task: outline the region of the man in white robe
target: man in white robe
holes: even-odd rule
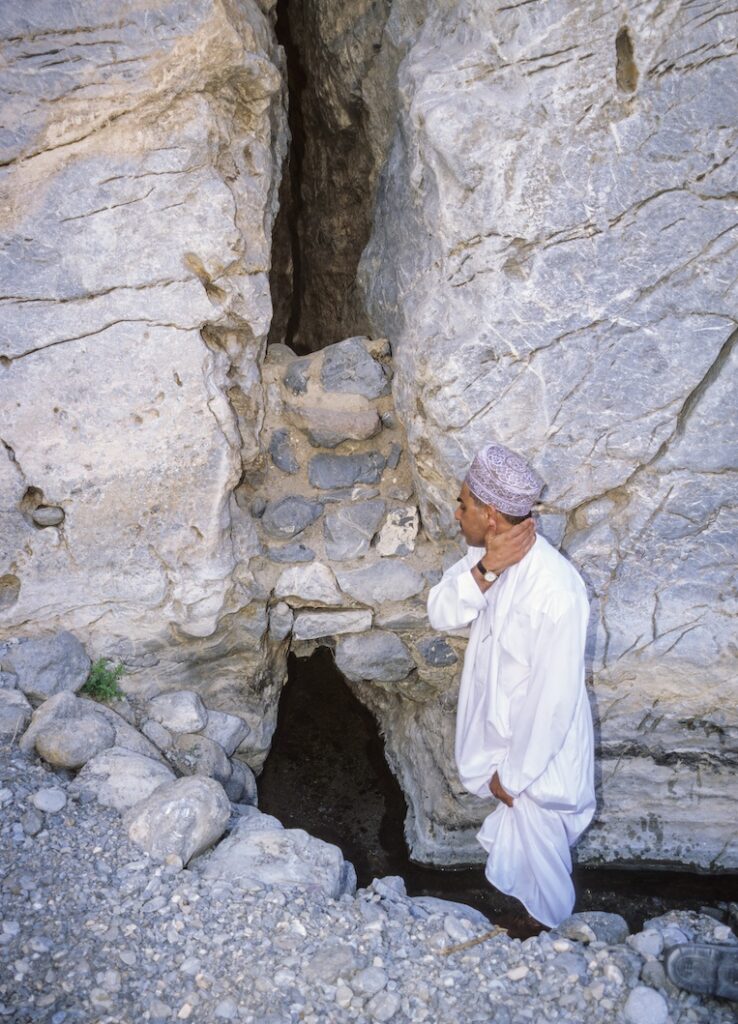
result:
[[[522,457],[495,443],[478,453],[461,489],[456,516],[468,545],[468,554],[449,569],[429,594],[428,615],[434,629],[450,630],[472,625],[464,663],[458,703],[455,756],[462,785],[480,798],[496,797],[500,804],[485,820],[477,838],[488,853],[486,876],[496,888],[519,899],[533,918],[551,928],[570,915],[574,904],[570,849],[594,814],[593,726],[584,680],[584,651],[589,609],[584,584],[573,566],[543,538],[536,535],[529,514],[544,484]]]

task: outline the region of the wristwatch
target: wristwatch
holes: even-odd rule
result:
[[[477,569],[482,576],[485,582],[492,583],[498,579],[500,574],[497,573],[491,570],[486,569],[481,559],[476,566]]]

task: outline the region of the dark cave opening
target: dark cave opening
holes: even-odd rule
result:
[[[310,658],[289,657],[288,680],[281,695],[277,727],[259,784],[259,809],[278,818],[286,828],[301,828],[324,841],[336,844],[355,866],[360,887],[368,885],[374,877],[401,875],[411,896],[430,895],[475,906],[494,923],[507,928],[511,936],[523,938],[533,933],[519,902],[493,889],[486,881],[481,864],[456,869],[421,865],[410,860],[404,838],[405,798],[386,761],[384,745],[374,716],[357,698],[335,665],[330,648],[320,647]],[[597,910],[621,914],[633,930],[641,929],[644,921],[673,909],[698,910],[704,906],[726,910],[729,902],[738,900],[738,876],[580,865],[573,870],[577,896],[576,911]]]

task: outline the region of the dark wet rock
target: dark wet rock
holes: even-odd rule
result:
[[[373,537],[382,521],[386,506],[383,500],[371,500],[353,503],[325,516],[324,524],[324,535],[326,556],[331,559],[340,561],[359,557],[368,551]]]
[[[276,548],[269,548],[266,553],[270,560],[279,563],[303,563],[312,561],[315,557],[315,552],[309,547],[299,542]]]
[[[285,429],[278,429],[273,432],[270,442],[269,449],[272,461],[276,467],[288,474],[294,474],[298,472],[299,468],[299,464],[295,455],[290,438],[289,431]]]
[[[378,398],[389,393],[390,385],[388,374],[383,365],[372,358],[360,338],[354,337],[335,344],[326,349],[320,376],[322,387],[329,392],[341,392],[359,394],[371,400]]]
[[[303,394],[307,391],[308,383],[308,373],[311,362],[311,357],[301,357],[291,362],[288,367],[284,375],[283,380],[284,385],[295,395]]]
[[[291,495],[268,503],[262,519],[262,526],[269,535],[278,538],[290,538],[299,533],[322,515],[323,507],[319,501],[312,501],[298,495]]]
[[[311,485],[320,489],[328,489],[350,487],[358,483],[374,484],[380,480],[384,469],[384,458],[379,452],[345,455],[319,454],[310,459],[308,474]]]
[[[441,637],[425,637],[418,641],[417,648],[419,652],[427,663],[434,667],[446,667],[455,664],[458,659],[456,654],[452,647]]]

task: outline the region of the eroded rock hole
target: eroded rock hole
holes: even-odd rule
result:
[[[368,884],[374,877],[401,872],[408,858],[403,829],[406,807],[402,791],[385,761],[383,744],[374,716],[358,701],[336,667],[330,650],[322,647],[308,659],[289,658],[288,679],[281,696],[276,733],[259,782],[260,810],[276,816],[287,827],[300,828],[341,848],[345,857],[355,865],[360,886]]]
[[[362,98],[362,86],[379,49],[387,13],[385,4],[373,5],[369,11],[349,11],[341,0],[277,0],[276,35],[286,54],[291,143],[280,190],[280,207],[273,234],[271,289],[274,312],[269,343],[285,342],[302,355],[367,330],[367,321],[356,285],[357,265],[370,233],[373,198],[378,169],[376,147],[368,124],[369,114]],[[335,25],[341,24],[345,31],[336,33]]]
[[[616,37],[616,81],[618,89],[623,92],[631,93],[635,92],[638,81],[638,70],[635,62],[633,46],[628,27],[622,27]]]

